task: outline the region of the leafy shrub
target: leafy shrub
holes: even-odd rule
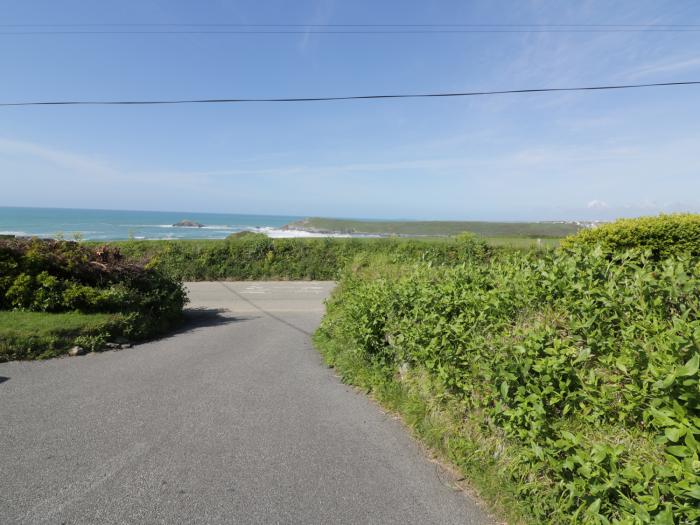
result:
[[[467,469],[490,469],[498,483],[513,489],[533,523],[697,523],[700,519],[700,293],[700,259],[684,256],[663,261],[574,248],[567,253],[548,254],[537,258],[519,254],[500,255],[483,264],[477,259],[452,268],[417,265],[399,270],[377,272],[363,265],[348,270],[331,300],[316,339],[327,359],[351,380],[379,391],[397,383],[428,397],[428,407],[452,407],[460,439],[452,442],[452,459]]]
[[[110,335],[109,333],[102,333],[94,335],[83,335],[79,336],[74,339],[73,344],[81,347],[87,351],[92,352],[96,352],[104,348]]]
[[[30,305],[32,301],[34,289],[34,279],[29,275],[25,273],[20,273],[12,280],[9,275],[7,276],[9,285],[5,294],[5,302],[7,306],[21,308]]]
[[[132,338],[145,338],[164,332],[181,318],[186,295],[181,282],[157,269],[124,260],[118,249],[107,246],[91,248],[74,242],[33,239],[0,239],[0,310],[17,309],[40,312],[53,312],[112,313],[119,314],[119,332],[128,332]],[[100,337],[91,333],[89,337]]]
[[[649,250],[655,259],[660,259],[676,254],[688,253],[695,256],[700,255],[700,214],[673,214],[631,219],[623,219],[591,229],[582,230],[575,235],[566,238],[561,242],[561,246],[566,249],[572,249],[578,246],[593,247],[599,244],[606,252],[621,252],[632,249],[643,251]]]

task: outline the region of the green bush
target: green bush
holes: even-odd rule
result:
[[[98,313],[119,314],[118,331],[135,339],[141,339],[161,334],[180,320],[186,299],[184,288],[178,279],[166,275],[159,269],[125,261],[118,249],[111,247],[90,247],[74,242],[33,239],[0,239],[0,310],[21,310],[52,313],[77,311],[85,314]],[[90,333],[89,337],[99,337],[99,333]],[[20,337],[14,334],[13,340],[19,341]]]
[[[90,352],[97,352],[104,348],[111,334],[106,332],[93,335],[80,335],[74,339],[73,344],[77,345]]]
[[[565,249],[571,249],[580,246],[593,247],[599,244],[606,252],[620,252],[633,249],[644,251],[650,251],[653,258],[660,259],[677,254],[689,253],[694,256],[700,255],[700,214],[674,214],[632,219],[623,219],[591,229],[582,230],[575,235],[565,238],[560,245]]]
[[[338,368],[346,379],[381,393],[402,389],[420,400],[427,415],[416,424],[464,470],[486,478],[499,492],[510,491],[520,503],[520,511],[534,523],[697,523],[700,519],[700,372],[700,260],[686,256],[661,261],[573,248],[567,253],[547,254],[537,258],[520,254],[501,255],[484,264],[477,258],[453,268],[418,265],[391,271],[360,265],[348,270],[331,300],[315,340],[329,362]],[[442,413],[451,413],[451,432],[428,425]]]

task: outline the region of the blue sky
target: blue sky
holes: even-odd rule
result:
[[[198,211],[391,218],[516,220],[591,219],[684,210],[700,211],[700,86],[586,93],[304,104],[0,108],[0,205]],[[0,35],[0,101],[83,99],[117,99],[320,96],[474,90],[700,80],[700,33],[586,33],[387,35]],[[536,24],[700,24],[700,3],[693,0],[576,1],[520,0],[459,1],[371,0],[220,1],[126,0],[114,2],[0,0],[3,24],[154,23],[359,24],[395,23]]]

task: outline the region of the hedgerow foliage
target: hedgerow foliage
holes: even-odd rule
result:
[[[225,241],[133,241],[116,243],[125,255],[134,260],[151,260],[149,265],[177,278],[185,280],[216,280],[220,279],[239,280],[274,279],[338,279],[340,270],[358,254],[378,254],[390,256],[395,261],[423,261],[435,264],[455,264],[475,254],[486,254],[489,250],[485,243],[467,234],[457,238],[432,241],[425,241],[401,239],[343,239],[331,238],[301,239],[297,238],[271,239],[264,234],[247,233],[235,234]]]
[[[179,319],[187,297],[181,283],[157,270],[124,261],[118,249],[108,247],[90,248],[74,242],[33,239],[2,239],[0,243],[0,309],[16,309],[45,312],[58,312],[77,311],[85,313],[106,312],[119,313],[129,317],[133,333],[129,334],[134,337],[145,337],[162,332]]]
[[[427,377],[432,404],[456,406],[462,441],[452,448],[452,459],[463,466],[489,470],[506,486],[511,486],[533,523],[698,523],[700,519],[700,373],[700,259],[685,256],[656,261],[639,254],[614,255],[598,250],[573,248],[567,253],[552,253],[536,258],[520,254],[504,254],[485,263],[477,260],[453,268],[417,266],[399,271],[349,269],[331,300],[316,339],[325,356],[349,379],[377,389],[383,384],[407,381],[406,377]],[[363,375],[352,369],[358,364],[375,372]]]
[[[579,246],[593,247],[599,245],[607,252],[619,252],[631,249],[649,250],[653,258],[660,259],[674,254],[689,253],[696,256],[700,256],[700,214],[672,214],[653,217],[645,217],[633,219],[623,219],[591,229],[585,229],[575,235],[565,238],[560,245],[565,248],[573,248]]]

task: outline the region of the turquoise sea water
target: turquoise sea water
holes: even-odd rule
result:
[[[173,212],[98,210],[0,207],[0,234],[9,234],[25,236],[54,237],[62,236],[69,240],[76,234],[87,240],[119,240],[131,238],[142,239],[222,239],[235,232],[245,230],[260,231],[274,237],[290,236],[294,234],[278,229],[282,226],[301,218],[290,216],[255,215]],[[184,219],[195,221],[205,225],[203,228],[189,228],[173,227],[172,225]]]

